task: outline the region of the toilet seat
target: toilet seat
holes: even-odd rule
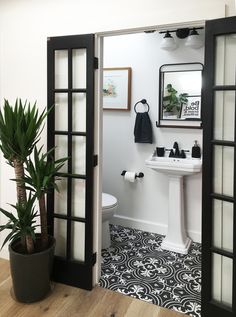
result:
[[[102,209],[104,210],[112,208],[116,206],[117,204],[117,199],[113,196],[109,194],[105,193],[102,193]]]

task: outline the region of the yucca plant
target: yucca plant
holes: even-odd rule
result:
[[[17,192],[17,202],[14,208],[18,211],[18,221],[21,222],[25,209],[25,216],[29,215],[30,205],[36,198],[38,200],[39,208],[41,231],[41,246],[43,250],[48,247],[48,235],[47,216],[45,198],[45,194],[54,189],[58,190],[56,183],[58,179],[57,174],[68,158],[64,158],[54,161],[52,157],[54,149],[44,154],[42,152],[42,147],[38,150],[36,144],[38,143],[43,126],[43,121],[48,113],[44,110],[40,115],[35,103],[33,106],[26,102],[22,105],[22,101],[17,99],[13,108],[6,99],[4,105],[0,113],[0,148],[8,163],[15,169],[15,177]],[[0,210],[3,214],[9,218],[9,222],[5,225],[0,226],[0,230],[7,229],[12,230],[4,242],[5,245],[6,241],[21,237],[23,248],[25,248],[29,254],[34,252],[35,232],[34,234],[35,227],[32,222],[32,230],[29,229],[29,223],[27,224],[23,221],[21,226],[15,226],[17,218],[12,214],[1,208]],[[36,214],[32,207],[32,221]],[[29,190],[30,194],[27,200],[27,190]],[[29,157],[32,153],[32,159]],[[22,226],[25,223],[25,227]]]
[[[24,163],[29,155],[32,153],[34,147],[37,143],[43,127],[42,126],[43,121],[47,114],[45,110],[40,114],[39,113],[35,102],[32,107],[26,100],[23,105],[21,99],[17,99],[15,103],[14,107],[9,104],[8,100],[5,100],[3,109],[0,110],[0,148],[8,162],[14,168],[15,172],[17,196],[17,203],[20,207],[24,208],[27,202],[26,191],[25,187],[21,180],[24,178]],[[21,242],[25,244],[28,253],[32,253],[34,250],[34,245],[32,235],[26,235],[25,240]]]
[[[17,213],[17,217],[12,213],[4,209],[0,208],[1,213],[2,213],[10,220],[4,225],[0,225],[0,232],[6,229],[10,229],[10,232],[5,239],[3,243],[3,247],[8,241],[14,241],[18,239],[23,240],[23,241],[29,237],[35,240],[35,230],[38,225],[36,223],[37,212],[35,212],[34,201],[35,203],[36,196],[29,195],[28,199],[26,200],[24,204],[18,203],[15,205],[10,205],[15,209]],[[22,250],[23,252],[26,250]]]
[[[58,179],[58,172],[68,158],[53,160],[54,148],[43,154],[42,147],[38,151],[37,146],[43,126],[43,121],[51,109],[40,114],[36,107],[36,103],[32,106],[28,102],[23,103],[19,98],[12,107],[6,99],[4,105],[0,112],[0,148],[8,162],[15,170],[15,179],[17,191],[17,203],[10,206],[15,209],[12,213],[4,209],[0,208],[0,212],[8,219],[6,223],[0,225],[0,232],[6,229],[10,230],[3,243],[3,247],[9,240],[9,253],[11,273],[15,298],[19,301],[28,303],[40,300],[49,293],[51,288],[50,283],[56,241],[54,237],[48,235],[47,214],[45,199],[45,195],[51,190],[58,190],[56,183]],[[41,234],[36,232],[37,225],[36,218],[40,216],[40,220]],[[39,209],[34,205],[38,200]]]
[[[41,241],[43,249],[47,247],[48,243],[48,236],[47,215],[45,199],[46,193],[47,193],[54,189],[59,191],[56,182],[58,179],[57,174],[64,164],[67,158],[58,159],[54,161],[51,156],[54,149],[52,149],[48,152],[44,154],[41,151],[42,147],[38,150],[35,145],[34,152],[34,161],[29,158],[26,162],[26,176],[21,180],[26,184],[26,188],[35,193],[39,204],[40,217],[41,227]]]

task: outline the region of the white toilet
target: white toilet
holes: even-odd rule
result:
[[[116,197],[106,193],[102,193],[102,249],[106,249],[106,248],[110,247],[111,242],[109,225],[109,221],[113,216],[116,211],[117,207],[117,201]]]

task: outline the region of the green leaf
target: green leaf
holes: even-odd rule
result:
[[[1,212],[7,217],[11,220],[14,221],[16,219],[13,214],[1,208],[0,207],[0,212]]]
[[[14,107],[11,106],[7,100],[4,101],[4,105],[3,109],[0,109],[0,135],[1,149],[5,158],[12,163],[13,157],[19,160],[25,161],[26,157],[30,155],[35,145],[39,140],[39,137],[42,131],[43,126],[42,125],[45,118],[48,113],[44,110],[40,116],[36,107],[36,102],[32,107],[26,100],[23,106],[21,99],[16,99]]]
[[[12,236],[14,235],[14,231],[13,231],[9,233],[5,239],[2,245],[1,249],[2,251],[2,249],[7,242],[11,240]]]
[[[0,231],[7,230],[11,230],[10,232],[4,241],[2,246],[3,246],[9,241],[15,239],[18,237],[24,238],[26,234],[27,233],[33,237],[35,234],[35,230],[37,226],[38,225],[35,225],[37,214],[34,207],[34,203],[36,198],[36,196],[30,194],[27,200],[24,204],[20,203],[18,203],[15,205],[10,205],[16,210],[17,214],[17,218],[11,213],[1,208],[0,210],[5,216],[9,218],[8,222],[4,225],[0,225]]]
[[[42,193],[45,193],[54,188],[54,185],[57,180],[55,177],[58,171],[62,168],[64,164],[69,158],[62,158],[55,161],[49,158],[54,151],[54,148],[49,150],[46,154],[42,154],[42,147],[38,150],[36,146],[34,149],[34,162],[29,158],[26,162],[26,175],[23,180],[28,185],[32,186],[38,198],[40,197]]]

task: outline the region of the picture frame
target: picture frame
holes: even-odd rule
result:
[[[103,110],[111,110],[130,111],[131,105],[131,67],[120,67],[118,68],[104,68],[103,71]]]
[[[201,96],[188,96],[188,100],[187,104],[182,105],[180,117],[181,120],[196,119],[201,119]]]

